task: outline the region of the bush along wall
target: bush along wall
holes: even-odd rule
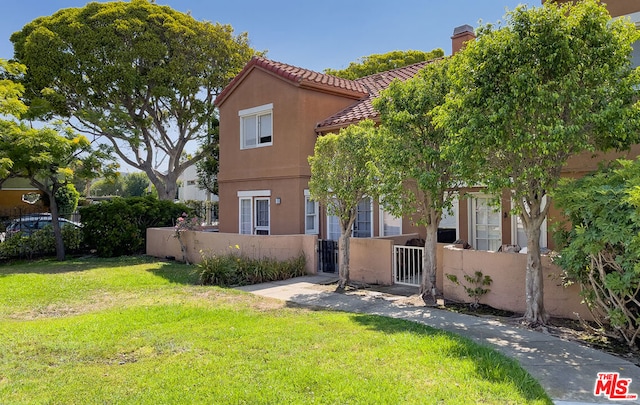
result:
[[[555,237],[560,250],[554,261],[566,272],[567,282],[578,282],[585,301],[601,328],[621,338],[632,348],[637,348],[640,330],[640,161],[620,160],[611,166],[577,180],[565,179],[552,198],[568,220],[568,225],[558,227]]]
[[[241,255],[232,253],[216,255],[202,253],[202,260],[198,265],[201,285],[214,285],[226,287],[233,286],[249,285],[278,280],[282,280],[305,275],[306,256],[302,253],[297,257],[286,260],[280,260],[269,258],[252,259]]]
[[[163,227],[174,226],[176,220],[183,212],[190,213],[189,208],[183,204],[160,200],[151,196],[145,197],[117,198],[111,200],[79,208],[83,226],[83,232],[85,240],[90,249],[94,249],[99,256],[108,257],[144,253],[146,242],[146,229],[150,227]]]

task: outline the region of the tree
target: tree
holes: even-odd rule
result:
[[[630,66],[631,45],[638,37],[635,27],[627,21],[611,19],[604,6],[593,0],[561,5],[546,1],[542,7],[532,9],[522,6],[507,14],[505,27],[498,29],[488,25],[480,29],[478,38],[453,58],[451,69],[452,91],[437,116],[438,125],[455,133],[450,151],[451,157],[458,160],[467,174],[477,174],[488,191],[498,195],[505,189],[510,191],[516,214],[521,218],[527,237],[526,300],[528,304],[524,319],[532,323],[545,322],[547,318],[543,303],[543,281],[540,254],[540,228],[549,210],[550,202],[544,198],[556,187],[563,166],[569,157],[580,152],[626,147],[637,140],[638,108],[634,104],[638,75]]]
[[[442,49],[438,48],[428,52],[412,50],[404,51],[394,51],[383,54],[374,54],[360,58],[355,62],[351,62],[347,68],[341,70],[325,69],[323,73],[351,80],[402,67],[417,63],[443,57],[444,53]]]
[[[148,193],[148,189],[150,184],[149,180],[145,173],[142,172],[128,173],[123,179],[124,187],[124,191],[123,195],[130,197],[140,197],[144,196]]]
[[[123,180],[123,176],[119,173],[118,173],[111,177],[100,179],[94,182],[90,187],[90,195],[95,196],[122,196],[124,192],[125,188],[125,184]]]
[[[448,143],[447,132],[442,128],[437,128],[432,120],[432,111],[443,103],[450,88],[450,84],[447,76],[448,60],[441,60],[428,65],[414,77],[403,82],[396,80],[374,100],[374,106],[381,114],[382,129],[376,143],[379,194],[386,209],[395,216],[411,215],[415,223],[426,227],[425,250],[423,257],[423,271],[420,289],[420,293],[426,301],[430,294],[434,301],[436,296],[437,241],[438,229],[443,212],[450,208],[460,182],[456,170],[458,161],[443,156],[443,147]]]
[[[375,192],[373,175],[375,171],[372,167],[373,157],[371,146],[372,139],[376,130],[372,121],[366,120],[340,130],[339,134],[328,134],[317,139],[313,155],[308,158],[311,168],[311,178],[309,182],[309,191],[312,198],[327,208],[329,214],[337,216],[341,227],[341,234],[339,240],[339,282],[338,289],[343,291],[349,282],[349,247],[353,224],[356,219],[358,203],[365,197],[373,197]]]
[[[49,202],[58,260],[65,260],[64,244],[59,223],[59,212],[56,196],[65,194],[67,186],[73,179],[75,168],[81,165],[83,159],[103,162],[111,159],[110,151],[107,147],[93,151],[87,137],[76,135],[69,129],[45,127],[41,128],[34,128],[19,120],[29,110],[20,100],[24,87],[11,79],[22,76],[26,69],[24,65],[0,59],[0,112],[4,114],[0,122],[0,186],[6,178],[17,177],[29,179],[31,185],[42,191]]]
[[[32,128],[22,123],[15,123],[8,132],[8,127],[0,124],[0,156],[10,162],[10,168],[7,173],[8,177],[18,177],[27,178],[34,187],[43,192],[48,199],[56,245],[56,255],[58,260],[65,260],[65,249],[59,222],[59,211],[56,197],[73,179],[75,166],[85,154],[99,155],[102,160],[111,158],[102,151],[92,151],[90,143],[86,137],[75,134],[70,130],[55,129],[48,127],[37,129]]]
[[[640,310],[640,274],[638,270],[640,263],[640,160],[631,161],[621,160],[611,166],[579,179],[563,179],[554,194],[554,201],[568,220],[570,226],[565,230],[560,230],[555,234],[560,249],[553,261],[563,268],[568,280],[579,284],[583,298],[596,321],[603,330],[609,330],[626,341],[631,348],[635,348],[640,331],[640,321],[638,317]]]
[[[256,52],[249,46],[247,34],[234,35],[231,26],[198,21],[190,16],[145,0],[133,0],[129,2],[92,2],[81,8],[62,9],[51,16],[37,18],[12,35],[16,60],[30,68],[23,81],[26,89],[25,96],[33,114],[42,117],[62,117],[75,129],[88,135],[105,138],[124,162],[146,173],[158,192],[159,198],[173,200],[176,194],[178,177],[186,168],[202,159],[203,154],[196,154],[189,160],[181,159],[187,145],[206,136],[209,117],[214,115],[213,100]]]

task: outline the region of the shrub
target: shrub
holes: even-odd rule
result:
[[[90,248],[95,249],[99,256],[107,257],[143,253],[145,249],[146,239],[146,229],[150,227],[162,227],[173,226],[176,218],[184,212],[190,212],[186,206],[169,201],[161,201],[154,197],[148,196],[146,197],[116,198],[110,201],[106,201],[88,206],[80,207],[79,211],[82,219],[85,240]]]
[[[464,279],[467,284],[461,284],[456,275],[450,274],[446,274],[446,277],[452,282],[457,285],[461,285],[467,294],[472,300],[471,307],[475,309],[479,308],[479,300],[491,290],[485,287],[491,286],[493,279],[489,276],[484,274],[480,271],[475,271],[472,277],[471,275],[464,274]]]
[[[640,304],[639,300],[640,282],[640,161],[620,161],[614,166],[576,180],[564,180],[554,195],[556,204],[570,223],[555,232],[556,243],[561,249],[553,261],[564,269],[568,283],[579,283],[584,300],[596,321],[605,330],[611,330],[626,341],[629,346],[635,346],[637,337],[640,332]]]
[[[0,243],[0,258],[7,259],[30,259],[41,256],[55,254],[55,239],[51,226],[48,226],[28,236],[24,236],[20,233],[10,236],[2,243]],[[86,248],[84,241],[82,229],[71,227],[63,227],[61,229],[66,252],[69,253],[78,253]]]
[[[202,254],[202,260],[199,264],[200,274],[200,282],[205,285],[231,286],[256,284],[265,282],[288,279],[306,274],[305,273],[306,258],[303,253],[297,257],[282,261],[270,258],[253,259],[232,253],[220,255],[210,255]]]

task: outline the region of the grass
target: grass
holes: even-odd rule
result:
[[[211,404],[373,404],[422,403],[547,404],[552,403],[538,384],[512,360],[468,340],[418,324],[383,317],[303,309],[236,291],[195,285],[197,278],[193,267],[143,258],[79,259],[61,263],[48,261],[0,266],[0,404],[75,404],[79,403],[132,404],[206,403]]]

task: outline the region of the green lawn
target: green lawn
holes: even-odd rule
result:
[[[511,359],[459,337],[409,322],[387,318],[289,307],[278,301],[268,300],[233,290],[195,285],[194,267],[142,258],[100,259],[75,259],[64,263],[48,261],[0,266],[0,404],[316,404],[461,404],[472,403],[495,404],[547,404],[552,403],[535,381]]]

